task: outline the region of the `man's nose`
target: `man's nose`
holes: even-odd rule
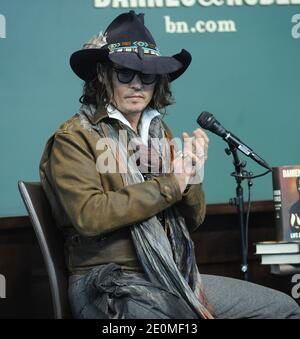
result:
[[[141,80],[139,75],[137,74],[135,74],[135,75],[131,82],[130,81],[130,85],[132,88],[141,89],[143,88],[143,84]]]

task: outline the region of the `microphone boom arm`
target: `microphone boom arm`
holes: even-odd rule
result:
[[[256,162],[263,167],[269,170],[271,170],[270,166],[250,148],[241,142],[241,140],[239,139],[234,135],[230,132],[226,132],[226,135],[222,139],[228,143],[228,145],[235,147],[233,148],[236,148]]]

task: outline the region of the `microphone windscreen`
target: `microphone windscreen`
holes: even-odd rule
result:
[[[214,119],[213,114],[209,113],[210,112],[203,111],[199,116],[197,120],[197,122],[202,128],[206,129],[210,129],[214,122]]]

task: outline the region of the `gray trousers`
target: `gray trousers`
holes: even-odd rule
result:
[[[241,280],[218,276],[201,274],[206,294],[209,302],[213,307],[215,315],[219,318],[228,319],[248,318],[259,319],[285,319],[289,318],[300,319],[300,307],[294,300],[286,294],[266,287]]]
[[[74,318],[127,319],[197,319],[198,317],[185,301],[161,287],[153,284],[146,280],[143,274],[124,272],[114,264],[100,266],[81,277],[70,277],[69,296],[72,311]],[[300,307],[291,297],[281,292],[255,284],[241,280],[218,276],[202,274],[205,294],[216,318],[227,319],[251,318],[255,319],[285,319],[289,318],[300,319]]]

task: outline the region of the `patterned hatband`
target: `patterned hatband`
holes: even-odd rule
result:
[[[138,53],[138,52],[142,47],[144,54],[147,54],[159,56],[161,55],[155,44],[149,43],[142,41],[133,41],[135,42],[130,41],[126,41],[126,42],[115,43],[108,45],[109,53],[127,52],[131,52]]]

